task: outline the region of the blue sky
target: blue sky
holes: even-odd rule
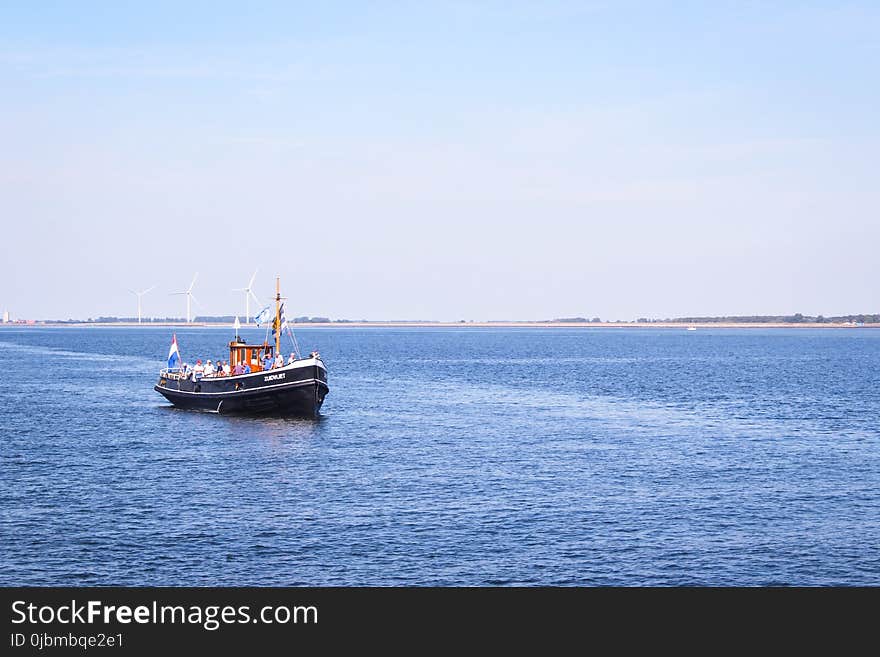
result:
[[[58,3],[0,6],[0,210],[4,231],[0,306],[18,317],[55,318],[134,314],[136,301],[126,288],[158,287],[143,299],[146,315],[183,315],[183,302],[167,293],[184,288],[198,270],[199,314],[241,313],[242,300],[229,289],[243,286],[256,268],[258,295],[268,297],[274,275],[280,275],[294,314],[373,319],[537,319],[579,315],[609,319],[697,314],[880,312],[876,271],[880,188],[877,183],[880,11],[876,3],[449,2],[443,3],[258,3],[258,9],[237,3]]]

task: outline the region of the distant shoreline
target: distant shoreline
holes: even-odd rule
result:
[[[563,328],[608,329],[630,328],[641,329],[660,328],[677,329],[746,328],[750,329],[769,328],[853,329],[858,328],[880,328],[880,323],[853,324],[849,323],[810,322],[790,323],[775,322],[761,323],[712,322],[702,323],[646,322],[619,323],[607,322],[534,322],[524,321],[472,322],[378,322],[344,322],[314,323],[308,322],[291,324],[292,329],[305,328]],[[234,328],[228,323],[189,323],[146,322],[139,324],[135,322],[84,322],[70,323],[37,322],[28,324],[20,323],[0,324],[0,328],[69,327],[73,328],[106,327],[130,328],[135,327],[170,328],[180,329],[191,328]],[[253,325],[243,325],[243,328],[257,328]]]

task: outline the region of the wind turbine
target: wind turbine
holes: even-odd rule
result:
[[[259,300],[253,292],[252,287],[256,275],[258,270],[255,270],[247,286],[248,287],[234,289],[233,291],[245,293],[246,306],[245,321],[245,325],[249,324],[250,317],[249,302],[250,298],[254,298],[259,307],[260,303]]]
[[[137,296],[137,310],[138,324],[141,324],[141,314],[142,316],[141,307],[141,300],[142,296],[154,289],[155,289],[155,285],[140,292],[133,290],[129,289],[129,292]]]
[[[187,305],[186,322],[191,324],[191,301],[195,300],[197,304],[198,301],[191,292],[198,276],[198,272],[196,272],[189,287],[185,291],[172,293],[170,294],[175,295],[186,295],[187,299]]]

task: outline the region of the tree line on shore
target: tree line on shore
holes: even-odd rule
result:
[[[590,323],[594,324],[607,323],[623,324],[630,323],[640,324],[661,323],[702,324],[706,323],[741,324],[782,324],[821,323],[838,324],[871,324],[880,323],[880,314],[856,314],[826,317],[822,315],[813,316],[796,313],[792,315],[709,316],[698,316],[667,318],[653,318],[641,317],[635,320],[603,320],[598,317],[564,317],[547,320],[538,323]],[[60,320],[45,320],[46,324],[115,323],[137,323],[137,317],[102,316],[85,320],[74,319]],[[366,320],[334,319],[317,316],[301,316],[288,320],[294,324],[325,323],[371,323]],[[230,315],[225,316],[200,316],[193,319],[194,323],[234,323],[235,316]],[[186,323],[185,319],[180,317],[143,318],[142,323]],[[398,323],[429,323],[428,320],[389,320]],[[510,320],[498,320],[498,323],[505,323]],[[460,323],[469,323],[462,319]]]
[[[783,323],[797,324],[802,323],[865,324],[880,323],[880,314],[857,314],[826,317],[822,315],[812,316],[796,313],[792,315],[761,315],[739,316],[698,316],[667,318],[651,318],[641,317],[634,321],[620,320],[605,323],[681,323],[685,324],[708,323],[778,324]],[[597,317],[590,319],[583,317],[564,317],[546,321],[550,323],[604,323],[601,319]]]
[[[137,317],[100,316],[96,318],[89,318],[85,320],[78,319],[56,320],[46,320],[46,324],[64,324],[99,323],[103,324],[110,323],[138,323]],[[302,316],[288,320],[295,324],[307,323],[350,323],[357,320],[332,320],[326,317],[314,317]],[[198,316],[192,319],[196,323],[227,323],[231,324],[236,320],[234,315],[226,316]],[[141,322],[146,324],[153,323],[187,323],[184,317],[144,317]]]
[[[807,323],[853,323],[857,324],[880,323],[880,314],[857,314],[826,317],[822,315],[812,316],[795,313],[794,315],[762,316],[694,317],[679,318],[663,321],[669,321],[687,323],[788,323],[792,324]]]

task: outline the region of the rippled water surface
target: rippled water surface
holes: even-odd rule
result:
[[[455,329],[303,328],[296,333],[305,352],[319,347],[330,372],[330,391],[320,420],[242,418],[174,410],[151,388],[171,342],[168,328],[36,328],[0,329],[2,432],[0,451],[0,583],[47,585],[428,585],[880,584],[880,330],[724,330],[468,328]],[[197,328],[176,331],[184,359],[223,357],[228,330]],[[253,329],[247,340],[260,343],[262,334]]]

